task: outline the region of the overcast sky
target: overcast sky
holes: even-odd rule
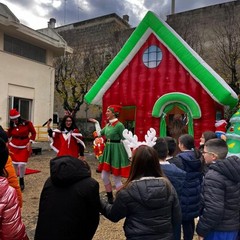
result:
[[[34,29],[46,28],[48,24],[47,24],[50,18],[55,18],[57,22],[56,25],[57,26],[85,20],[101,16],[112,13],[116,13],[121,17],[126,14],[129,15],[129,22],[132,27],[136,27],[145,15],[148,10],[152,11],[159,16],[163,18],[171,12],[171,0],[0,0],[0,2],[8,6],[9,8],[20,21],[23,24]],[[221,3],[235,1],[233,0],[175,0],[175,12],[181,12],[216,4]]]

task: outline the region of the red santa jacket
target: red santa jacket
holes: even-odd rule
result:
[[[69,155],[74,157],[78,158],[80,149],[79,143],[80,144],[85,148],[85,145],[83,141],[82,140],[82,135],[77,128],[71,131],[67,132],[63,132],[58,129],[54,129],[52,134],[52,138],[50,138],[52,142],[50,145],[52,149],[56,152],[57,152],[57,156]]]
[[[19,148],[26,146],[29,142],[30,140],[34,141],[36,137],[36,132],[34,127],[31,121],[24,121],[24,122],[11,128],[9,128],[7,133],[9,138],[10,138],[10,145],[13,145]]]

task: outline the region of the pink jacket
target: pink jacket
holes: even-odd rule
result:
[[[21,218],[21,210],[19,206],[16,190],[10,186],[6,178],[0,176],[0,239],[3,240],[21,240],[28,239],[27,236],[24,225]]]

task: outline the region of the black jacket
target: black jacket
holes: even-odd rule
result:
[[[173,239],[173,225],[181,223],[181,213],[177,195],[173,187],[169,181],[164,178],[158,178],[150,177],[148,178],[143,178],[133,181],[128,187],[121,190],[117,193],[116,199],[113,205],[107,203],[102,201],[103,213],[107,218],[114,222],[116,222],[125,217],[126,217],[124,227],[125,234],[128,240],[138,240],[142,239],[155,240],[168,240]],[[166,184],[167,181],[168,187]]]
[[[78,240],[76,239],[91,240],[97,228],[99,221],[99,211],[100,207],[99,190],[99,183],[90,176],[90,171],[86,166],[82,160],[68,156],[55,157],[50,162],[50,178],[47,179],[43,188],[40,199],[38,220],[35,235],[35,240]]]
[[[209,169],[205,176],[203,184],[202,201],[202,214],[200,217],[199,222],[197,226],[197,231],[198,235],[205,237],[210,231],[236,231],[239,229],[239,225],[240,217],[239,219],[240,209],[240,159],[235,156],[231,156],[224,160],[217,160],[216,163],[212,163],[209,167]]]

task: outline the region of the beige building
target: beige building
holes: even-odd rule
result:
[[[34,30],[26,26],[21,24],[14,14],[10,11],[6,5],[0,3],[0,84],[0,123],[4,128],[8,127],[9,118],[8,117],[9,109],[13,108],[17,108],[23,118],[31,120],[35,126],[40,126],[48,119],[53,116],[54,94],[54,86],[55,70],[53,66],[53,57],[60,56],[72,52],[72,49],[68,47],[66,41],[50,27],[42,30]]]

